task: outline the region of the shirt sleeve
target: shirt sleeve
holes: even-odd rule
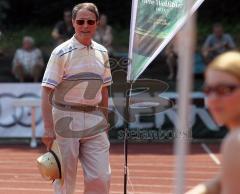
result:
[[[37,56],[37,64],[42,65],[43,67],[44,63],[43,56],[41,50],[39,49],[36,50]]]
[[[231,36],[227,34],[226,36],[227,42],[228,45],[230,49],[234,49],[236,46],[234,42],[232,37]]]
[[[55,88],[62,80],[62,79],[64,72],[64,64],[62,59],[60,55],[53,53],[52,53],[48,62],[43,78],[42,82],[42,86],[48,87],[51,88]]]
[[[20,53],[19,49],[17,49],[14,55],[13,61],[12,62],[13,66],[16,66],[17,63],[19,59],[18,60]]]
[[[104,64],[105,68],[103,78],[103,87],[106,86],[110,86],[112,83],[112,78],[110,66],[109,59],[107,55],[106,60]]]
[[[205,41],[203,45],[203,49],[206,49],[212,46],[211,44],[212,38],[212,37],[210,34]]]

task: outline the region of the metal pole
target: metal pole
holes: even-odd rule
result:
[[[132,80],[131,82],[127,84],[127,94],[126,99],[125,116],[124,125],[125,129],[124,138],[124,194],[127,194],[127,188],[128,172],[128,136],[129,120],[129,116],[130,116],[129,112],[129,108],[131,95],[132,85]]]

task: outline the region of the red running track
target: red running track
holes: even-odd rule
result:
[[[168,194],[173,193],[174,171],[174,161],[173,148],[172,144],[129,144],[129,169],[128,194]],[[42,179],[36,166],[35,159],[45,151],[44,147],[42,146],[37,149],[32,149],[25,145],[0,145],[0,194],[53,194],[52,184]],[[187,158],[186,185],[186,189],[188,189],[199,183],[207,180],[214,176],[219,169],[219,165],[215,163],[213,159],[209,156],[200,144],[192,144],[191,146],[190,153]],[[123,167],[124,163],[123,148],[123,144],[112,144],[110,157],[112,170],[111,194],[123,194]],[[78,173],[77,188],[76,193],[79,194],[83,192],[83,180],[81,168],[79,163]],[[210,144],[208,147],[218,159],[219,157],[219,145]]]

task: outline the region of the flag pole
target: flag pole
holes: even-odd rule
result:
[[[179,80],[177,85],[178,95],[179,93],[178,102],[178,117],[176,133],[176,137],[174,142],[175,154],[176,158],[175,163],[175,182],[174,184],[175,194],[183,194],[185,190],[185,176],[186,168],[185,164],[189,146],[188,144],[189,138],[189,134],[191,134],[190,128],[188,123],[190,114],[190,100],[192,84],[193,79],[192,78],[192,69],[194,49],[195,33],[195,22],[194,15],[191,16],[191,8],[193,4],[193,0],[186,0],[186,7],[185,7],[187,14],[187,19],[186,24],[180,32],[178,38],[178,42],[179,66],[178,76]]]
[[[126,106],[125,110],[126,118],[124,126],[125,127],[124,132],[124,194],[127,194],[127,188],[128,172],[128,129],[129,125],[127,120],[129,119],[127,119],[129,116],[129,96],[127,96],[126,101]]]
[[[131,77],[131,71],[133,55],[133,49],[134,35],[136,23],[137,11],[138,0],[132,0],[131,15],[130,29],[129,44],[128,62],[127,73],[127,83],[126,92],[127,96],[126,97],[125,116],[124,123],[124,194],[127,194],[127,190],[128,172],[128,134],[130,110],[130,101],[131,95],[132,85],[134,81]]]
[[[127,93],[126,100],[125,112],[124,129],[124,194],[127,194],[127,190],[128,172],[128,131],[129,125],[130,109],[129,111],[130,106],[130,102],[132,86],[133,81],[131,81],[127,84],[126,93]]]

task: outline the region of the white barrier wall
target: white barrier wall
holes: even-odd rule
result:
[[[31,137],[31,107],[18,107],[14,106],[14,100],[23,98],[36,99],[40,99],[41,89],[40,83],[2,83],[0,86],[0,137]],[[144,122],[140,120],[140,115],[136,115],[136,121],[130,124],[130,128],[137,129],[149,129],[154,127],[159,129],[163,126],[167,119],[171,122],[173,126],[176,126],[177,115],[176,110],[176,106],[163,112],[156,114],[154,121],[148,122]],[[196,123],[196,117],[200,118],[201,122],[205,124],[206,130],[214,131],[218,131],[219,129],[208,112],[204,106],[200,106],[193,104],[192,107],[192,113],[189,122],[189,128],[192,128]],[[43,125],[41,117],[40,102],[39,103],[39,107],[36,108],[36,136],[41,137],[43,133]],[[115,127],[120,129],[123,125],[123,120],[118,111],[122,112],[124,110],[116,110],[115,108],[116,115],[114,118]],[[161,97],[165,97],[171,99],[176,99],[177,97],[176,93],[172,92],[166,92],[161,94]],[[204,101],[204,95],[200,92],[192,93],[193,103],[195,98]],[[113,99],[110,99],[110,107],[114,109]],[[113,95],[124,98],[124,96],[121,93]]]
[[[31,137],[31,107],[18,107],[14,106],[14,102],[18,99],[24,98],[35,99],[40,99],[41,87],[39,83],[2,83],[0,86],[0,138],[7,137]],[[38,137],[42,136],[43,132],[43,127],[42,123],[40,107],[36,107],[36,136]]]

